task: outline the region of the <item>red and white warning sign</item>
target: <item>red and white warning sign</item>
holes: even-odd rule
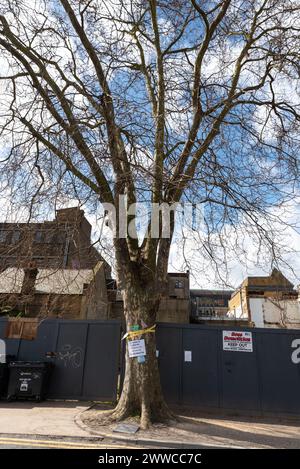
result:
[[[252,334],[251,332],[235,331],[223,331],[223,350],[230,351],[253,352],[253,345]]]

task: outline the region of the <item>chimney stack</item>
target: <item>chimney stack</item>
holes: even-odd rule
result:
[[[35,262],[29,262],[28,267],[24,268],[24,277],[21,292],[22,295],[32,295],[35,289],[35,284],[38,272],[38,270]]]

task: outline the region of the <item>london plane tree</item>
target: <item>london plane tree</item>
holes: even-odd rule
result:
[[[249,220],[258,237],[272,243],[272,235],[266,228],[269,210],[296,194],[299,139],[299,96],[300,0],[2,0],[0,7],[1,95],[0,118],[1,146],[1,181],[12,177],[22,179],[25,173],[48,184],[56,167],[64,168],[63,176],[66,181],[72,176],[78,192],[86,190],[95,195],[100,204],[115,208],[113,241],[117,284],[122,294],[127,330],[138,324],[141,330],[154,326],[160,300],[165,293],[169,254],[176,223],[175,210],[165,210],[177,203],[190,201],[205,205],[206,227],[214,220],[223,219],[234,225],[241,218]],[[154,421],[168,420],[171,414],[162,396],[156,354],[155,333],[145,331],[146,359],[142,364],[127,355],[123,392],[110,418],[117,420],[139,413],[144,429]],[[136,221],[136,207],[141,201],[149,208],[149,222],[142,239]],[[218,232],[218,223],[214,223],[213,231]]]

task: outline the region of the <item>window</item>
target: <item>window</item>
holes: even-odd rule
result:
[[[116,293],[116,300],[119,301],[117,300],[121,301],[123,299],[122,297],[122,293],[121,289],[117,288]]]
[[[0,230],[0,243],[5,243],[7,238],[7,231],[5,230]]]
[[[178,280],[178,278],[175,282],[175,288],[178,289],[182,289],[184,286],[184,284],[182,280]]]
[[[60,231],[55,234],[55,240],[56,244],[64,244],[66,240],[66,233],[62,231]]]
[[[35,264],[37,267],[45,265],[49,265],[50,260],[46,257],[48,256],[39,257],[41,256],[32,256],[32,260]]]
[[[20,232],[19,230],[15,230],[14,232],[13,230],[11,241],[12,244],[15,244],[19,242],[21,233]]]
[[[43,242],[43,231],[39,230],[35,232],[35,234],[34,238],[35,242],[39,243]]]

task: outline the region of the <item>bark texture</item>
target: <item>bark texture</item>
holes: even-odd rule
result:
[[[140,416],[140,423],[142,428],[147,428],[152,422],[160,422],[170,420],[173,416],[164,400],[161,389],[160,378],[156,353],[156,340],[155,333],[146,333],[138,337],[145,339],[146,353],[146,359],[144,363],[139,363],[137,358],[129,358],[128,353],[128,346],[126,343],[126,363],[122,394],[113,415],[113,419],[121,420],[131,416]],[[139,269],[134,276],[130,275],[127,276],[126,287],[124,294],[124,308],[127,330],[129,332],[132,326],[138,324],[141,328],[154,326],[156,314],[159,305],[159,301],[155,282],[151,281],[147,282],[143,281],[143,271]]]

